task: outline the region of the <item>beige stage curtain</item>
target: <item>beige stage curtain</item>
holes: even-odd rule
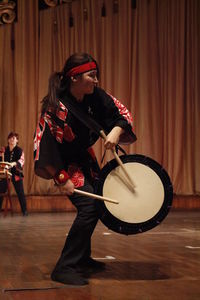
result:
[[[190,194],[194,195],[200,193],[200,144],[199,140],[200,90],[199,86],[200,78],[200,61],[199,57],[200,49],[200,0],[142,0],[136,1],[136,9],[131,8],[132,0],[118,0],[118,12],[114,13],[112,0],[78,0],[39,12],[37,2],[33,0],[26,1],[18,0],[18,22],[13,25],[0,25],[0,39],[1,43],[0,54],[1,81],[0,86],[0,145],[6,144],[6,138],[9,131],[14,130],[20,133],[20,144],[25,151],[26,160],[24,181],[26,194],[53,194],[57,192],[52,182],[40,179],[35,176],[33,170],[33,136],[40,109],[40,101],[47,91],[48,79],[51,72],[61,70],[66,59],[72,53],[81,51],[88,52],[95,57],[99,64],[101,74],[100,84],[104,89],[118,98],[126,105],[133,114],[135,132],[138,138],[137,142],[130,146],[124,147],[128,153],[138,153],[149,156],[163,165],[170,175],[174,188],[174,193],[183,195]],[[97,142],[95,148],[99,161],[103,152],[103,146],[101,142]],[[69,15],[73,16],[73,27],[69,26]],[[10,45],[13,38],[15,42],[15,47],[13,51]],[[103,4],[105,4],[105,17],[101,13]],[[111,155],[107,155],[107,159],[112,159]]]
[[[24,171],[25,177],[24,183],[25,189],[25,193],[28,194],[31,192],[34,178],[33,171],[33,136],[35,124],[38,112],[37,102],[38,96],[38,5],[37,1],[33,0],[26,1],[18,0],[18,21],[13,24],[8,24],[0,25],[0,41],[1,45],[0,50],[0,131],[0,146],[7,145],[7,137],[9,132],[12,131],[19,133],[19,145],[25,150],[25,167]]]

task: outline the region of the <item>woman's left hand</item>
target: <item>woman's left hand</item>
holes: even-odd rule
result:
[[[118,144],[120,136],[124,131],[125,130],[118,126],[117,126],[113,128],[108,135],[107,134],[106,140],[104,144],[104,147],[107,149],[114,149],[117,144]]]

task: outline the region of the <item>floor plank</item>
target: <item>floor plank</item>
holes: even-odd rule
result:
[[[46,300],[58,299],[83,300],[155,300],[159,299],[166,300],[170,299],[200,300],[200,211],[171,211],[165,220],[156,228],[141,234],[127,236],[118,234],[108,230],[100,221],[98,224],[93,235],[92,245],[93,257],[106,262],[106,271],[90,276],[88,287],[74,287],[50,281],[50,274],[63,247],[66,235],[75,216],[75,212],[51,213],[31,213],[28,217],[24,217],[19,214],[9,215],[4,218],[1,213],[0,218],[0,299],[11,300],[31,300],[35,299]]]

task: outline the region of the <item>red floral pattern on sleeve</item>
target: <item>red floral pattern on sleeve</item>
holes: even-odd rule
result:
[[[34,158],[35,160],[39,160],[40,146],[41,139],[44,131],[45,129],[45,121],[43,117],[41,117],[37,126],[34,139]]]
[[[52,135],[54,136],[59,143],[62,143],[63,139],[63,129],[56,124],[51,118],[48,114],[49,113],[45,113],[44,118],[44,119],[48,125]]]
[[[63,121],[63,126],[62,128],[56,124],[56,122],[52,119],[50,114],[52,113],[51,109],[45,113],[41,116],[36,129],[34,140],[34,158],[35,160],[39,160],[40,147],[40,143],[45,129],[46,124],[48,124],[50,130],[52,135],[54,136],[57,141],[57,142],[62,143],[63,139],[69,142],[73,141],[74,138],[75,140],[75,136],[71,128],[65,123],[64,123],[67,117],[68,111],[66,107],[60,102],[59,103],[59,108],[56,114],[57,118]]]
[[[80,168],[78,166],[74,165],[71,165],[69,166],[67,171],[70,177],[70,179],[73,183],[75,187],[76,188],[80,187],[84,185],[84,175]]]
[[[53,121],[50,115],[48,115],[48,111],[46,114],[45,112],[45,120],[48,124],[51,132],[58,142],[61,143],[63,142],[63,139],[69,142],[73,141],[75,137],[75,136],[71,128],[68,124],[64,123],[64,128],[59,127],[56,123],[57,122]],[[59,109],[56,114],[56,115],[61,121],[65,122],[68,112],[67,108],[60,102],[59,103]]]
[[[136,137],[133,132],[133,118],[130,112],[129,111],[120,101],[110,94],[109,95],[112,99],[116,107],[117,107],[120,114],[121,115],[125,118],[129,125],[131,126],[133,135],[127,132],[124,132],[120,137],[119,143],[122,144],[128,144],[133,143],[136,139]]]
[[[75,136],[71,128],[71,127],[66,124],[64,124],[64,129],[63,138],[68,142],[70,142],[74,140],[75,138]]]
[[[113,100],[118,109],[120,114],[124,117],[131,126],[133,126],[133,119],[131,113],[129,111],[120,101],[110,94],[109,95]]]

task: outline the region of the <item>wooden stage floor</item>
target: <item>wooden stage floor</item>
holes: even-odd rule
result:
[[[89,285],[82,287],[76,287],[57,283],[50,280],[50,273],[56,262],[64,243],[66,235],[75,216],[75,212],[53,213],[32,213],[27,217],[23,217],[19,214],[0,216],[0,299],[15,300],[61,300],[65,299],[76,300],[166,300],[200,300],[200,211],[176,211],[172,210],[161,224],[155,228],[142,234],[127,236],[121,235],[108,230],[100,221],[93,235],[93,257],[106,262],[106,271],[90,276]]]

